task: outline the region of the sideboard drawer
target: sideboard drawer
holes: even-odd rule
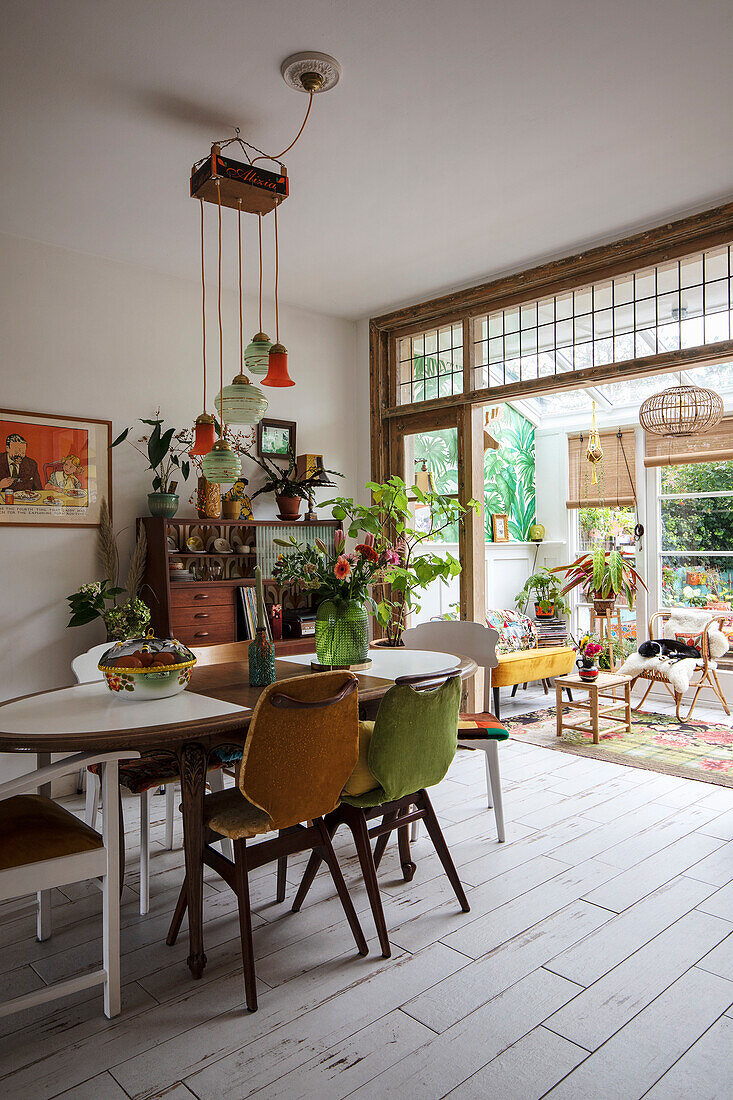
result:
[[[233,625],[235,617],[231,601],[227,604],[209,604],[205,602],[195,604],[188,606],[172,607],[171,612],[171,624],[175,631],[196,626],[206,627],[208,625]]]
[[[188,646],[202,646],[236,641],[236,631],[233,616],[228,622],[191,624],[175,627],[173,632],[178,640]]]
[[[185,583],[177,583],[173,582],[170,586],[170,599],[172,608],[178,609],[182,607],[198,607],[204,605],[224,605],[233,606],[235,590],[232,586],[190,586]]]

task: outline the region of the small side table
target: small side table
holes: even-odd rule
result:
[[[595,681],[584,681],[579,675],[571,673],[565,676],[555,678],[556,698],[556,734],[559,738],[564,730],[573,730],[592,734],[593,744],[599,744],[599,734],[623,731],[631,733],[631,677],[614,673],[600,672]],[[582,710],[589,712],[589,726],[567,720],[563,712],[564,701],[562,694],[563,688],[583,690],[588,693],[588,702],[574,700],[567,704],[570,711]],[[613,690],[619,687],[623,688],[623,699],[617,699]],[[600,699],[610,699],[614,702],[610,705],[600,706]],[[601,726],[601,720],[610,721],[610,725]],[[620,720],[620,711],[624,712],[623,720]]]

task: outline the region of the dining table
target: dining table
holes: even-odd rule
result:
[[[168,752],[177,757],[180,775],[185,868],[188,893],[189,968],[194,979],[202,977],[206,963],[203,941],[203,880],[200,872],[207,765],[213,751],[224,746],[243,747],[254,707],[264,688],[250,685],[247,658],[249,642],[243,641],[197,650],[198,660],[186,690],[169,698],[143,701],[121,698],[102,680],[26,695],[0,704],[0,752],[36,754],[36,767],[49,762],[50,754],[128,749],[140,752]],[[356,670],[361,717],[373,716],[382,698],[397,680],[451,671],[467,681],[478,670],[475,662],[466,656],[417,650],[376,648],[369,650],[370,666]],[[312,653],[280,657],[275,662],[276,683],[311,673]]]

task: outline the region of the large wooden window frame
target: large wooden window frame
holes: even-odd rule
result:
[[[480,515],[471,514],[461,533],[461,617],[482,622],[485,611],[485,567],[483,497],[483,405],[653,374],[660,374],[733,359],[733,340],[591,367],[558,375],[483,388],[473,388],[475,357],[473,322],[479,316],[525,303],[726,244],[733,240],[733,202],[552,262],[370,319],[371,467],[373,481],[382,481],[393,474],[404,476],[404,435],[447,427],[458,428],[459,498],[463,503],[473,497],[481,502]],[[463,326],[463,393],[410,404],[398,405],[398,341],[430,328],[459,323]]]

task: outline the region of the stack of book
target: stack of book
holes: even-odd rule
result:
[[[241,613],[240,620],[244,633],[242,640],[255,639],[257,626],[257,601],[256,588],[249,586],[243,586],[239,588]],[[269,616],[265,614],[265,629],[267,638],[272,641],[272,631]]]
[[[568,619],[563,616],[559,617],[537,618],[534,623],[537,636],[537,644],[538,648],[567,645],[568,636]]]

